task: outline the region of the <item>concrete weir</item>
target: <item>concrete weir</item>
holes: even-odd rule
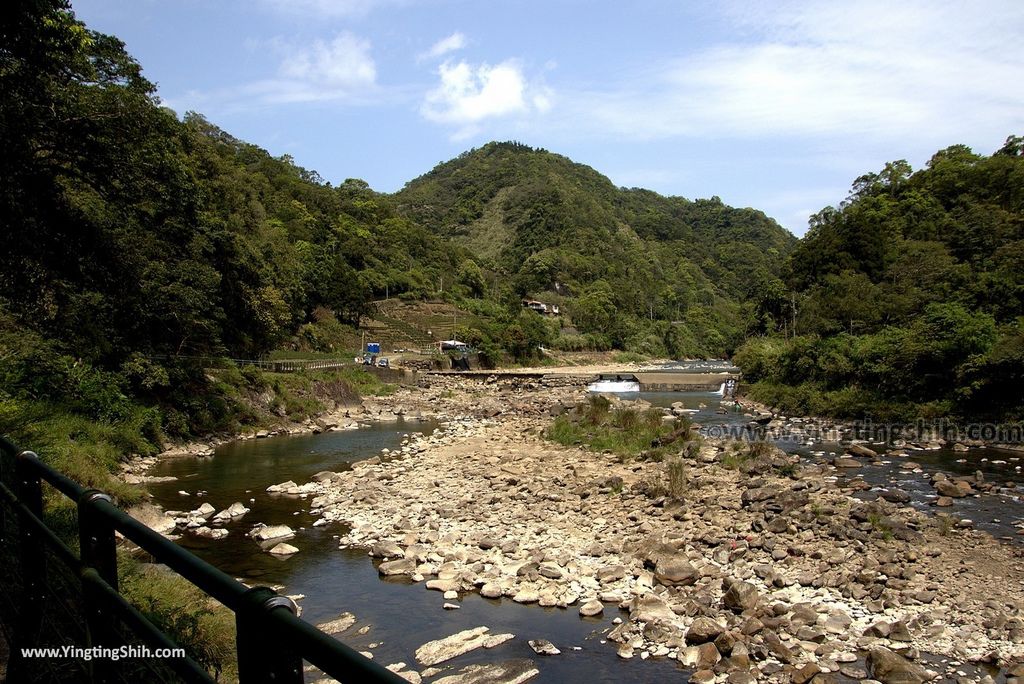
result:
[[[738,383],[740,374],[706,374],[653,371],[646,372],[603,374],[599,376],[599,380],[632,380],[638,382],[640,391],[717,391],[727,382],[731,379]]]
[[[481,380],[490,379],[513,379],[542,381],[546,384],[556,383],[566,385],[589,385],[596,382],[637,382],[641,391],[718,391],[731,379],[738,385],[740,373],[719,373],[713,374],[664,371],[639,371],[593,374],[548,372],[542,370],[530,371],[491,371],[473,370],[471,371],[433,371],[426,375],[454,375]]]

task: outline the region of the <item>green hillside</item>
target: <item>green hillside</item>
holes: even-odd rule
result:
[[[857,178],[846,201],[812,216],[811,229],[786,263],[786,286],[766,293],[759,307],[767,323],[767,336],[749,341],[737,356],[749,378],[760,381],[754,393],[791,411],[906,419],[950,416],[1018,420],[1024,416],[1021,388],[1024,368],[1024,139],[1011,135],[1003,147],[988,157],[959,144],[938,152],[916,173],[904,160]]]
[[[506,283],[515,296],[540,296],[565,304],[573,323],[595,345],[677,356],[723,354],[742,339],[750,324],[751,299],[778,277],[785,257],[796,243],[795,238],[758,210],[730,208],[717,199],[691,201],[677,197],[664,197],[647,190],[617,188],[597,171],[553,153],[512,142],[492,143],[465,153],[414,180],[394,196],[399,212],[472,253],[489,284]]]

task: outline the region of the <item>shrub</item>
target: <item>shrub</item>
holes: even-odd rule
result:
[[[668,460],[666,464],[666,469],[668,481],[668,492],[673,498],[682,499],[689,488],[688,469],[683,459],[677,457]]]

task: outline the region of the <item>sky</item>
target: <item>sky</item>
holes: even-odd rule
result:
[[[492,140],[514,140],[562,154],[599,171],[619,186],[644,188],[692,199],[717,196],[730,205],[760,209],[798,236],[806,232],[808,216],[845,198],[854,179],[901,158],[920,169],[936,151],[960,143],[986,155],[1000,148],[1008,135],[1024,135],[1024,3],[1019,0],[899,0],[811,2],[537,0],[71,0],[76,15],[92,29],[118,36],[157,86],[161,101],[181,115],[195,110],[231,134],[316,172],[333,184],[360,177],[378,191],[393,192],[440,163]]]

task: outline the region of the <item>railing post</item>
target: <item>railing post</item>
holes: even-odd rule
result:
[[[96,510],[97,501],[111,502],[111,496],[94,489],[89,489],[82,493],[77,502],[81,563],[82,569],[91,568],[116,592],[118,588],[118,580],[115,533],[112,524]],[[83,608],[86,620],[88,646],[113,648],[120,645],[115,623],[103,605],[103,597],[92,583],[82,582]],[[113,681],[116,661],[100,658],[91,662],[94,680],[100,682]]]
[[[266,616],[273,610],[286,609],[294,614],[298,611],[295,603],[287,597],[280,595],[266,587],[255,587],[246,592],[236,613],[237,650],[239,681],[243,684],[301,684],[304,680],[302,658],[293,646],[271,631]]]
[[[115,532],[111,523],[97,512],[94,502],[101,501],[112,503],[111,496],[98,490],[91,489],[84,492],[78,502],[80,553],[83,566],[95,568],[102,579],[116,591],[118,590],[118,581]]]
[[[22,451],[15,456],[16,495],[25,508],[19,511],[19,527],[21,566],[23,584],[22,597],[15,640],[11,645],[11,656],[7,676],[16,681],[21,671],[32,666],[20,657],[21,648],[39,646],[43,614],[46,604],[46,565],[45,546],[42,538],[38,538],[34,526],[28,518],[29,514],[41,520],[43,515],[43,500],[40,476],[32,464],[39,459],[33,451]]]

